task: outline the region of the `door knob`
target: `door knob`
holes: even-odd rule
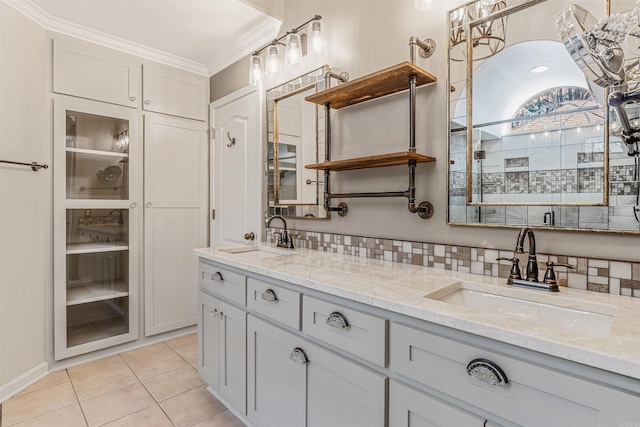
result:
[[[249,232],[244,234],[244,239],[248,241],[252,241],[255,240],[255,234],[253,232]]]

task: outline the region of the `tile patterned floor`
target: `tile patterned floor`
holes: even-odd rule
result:
[[[206,390],[206,386],[197,373],[197,353],[196,334],[188,335],[52,373],[2,404],[0,415],[0,426],[35,427],[95,427],[99,426],[118,427],[192,427],[244,427],[242,423]]]

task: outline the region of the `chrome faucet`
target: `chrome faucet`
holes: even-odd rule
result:
[[[118,209],[113,209],[109,214],[109,216],[115,212],[117,212],[119,215],[118,221],[118,225],[124,225],[124,221],[122,211]]]
[[[523,227],[518,236],[515,250],[514,253],[524,253],[523,247],[525,235],[528,235],[529,247],[529,253],[525,276],[526,280],[534,282],[538,282],[538,270],[536,254],[536,248],[535,237],[532,229],[525,227]]]
[[[294,248],[293,241],[293,236],[288,232],[287,228],[287,224],[285,220],[282,216],[278,215],[270,216],[266,221],[266,227],[270,227],[271,222],[275,219],[279,219],[282,221],[284,228],[282,232],[277,234],[278,238],[277,239],[277,246],[292,249]]]

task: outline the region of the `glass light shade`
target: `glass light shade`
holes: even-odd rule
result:
[[[262,59],[259,55],[255,54],[250,57],[249,80],[249,84],[253,86],[259,86],[263,79],[262,63]]]
[[[432,0],[415,0],[414,5],[416,9],[423,11],[430,10],[432,6]]]
[[[273,44],[267,47],[267,51],[265,69],[265,75],[268,77],[279,77],[282,73],[282,68],[279,59],[279,47],[277,44]]]
[[[301,40],[299,35],[295,33],[292,33],[287,36],[285,51],[285,56],[284,63],[286,68],[290,70],[295,70],[303,67],[302,57]]]
[[[480,3],[483,5],[487,6],[496,4],[500,2],[502,0],[480,0]]]
[[[322,33],[322,22],[319,20],[313,20],[309,26],[311,35],[310,36],[310,43],[312,51],[316,54],[321,55],[326,55],[326,41]]]

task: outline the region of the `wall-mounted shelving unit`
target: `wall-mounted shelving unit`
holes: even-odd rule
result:
[[[305,165],[308,169],[324,170],[325,174],[325,193],[324,206],[326,210],[335,212],[344,217],[348,212],[348,205],[342,201],[337,207],[331,206],[331,198],[384,197],[407,197],[409,211],[417,214],[422,218],[430,218],[433,213],[433,205],[427,201],[415,206],[415,168],[417,163],[434,162],[435,158],[427,155],[416,153],[415,142],[415,87],[436,83],[436,77],[416,65],[413,61],[413,49],[411,62],[407,61],[343,84],[309,96],[304,100],[325,106],[326,150],[325,161],[321,163]],[[330,108],[338,109],[403,91],[409,89],[410,109],[409,125],[410,129],[409,146],[407,151],[389,153],[339,160],[331,160],[331,127]],[[330,193],[330,172],[393,166],[406,164],[409,168],[409,186],[407,190],[395,192]],[[430,44],[430,53],[421,55],[426,58],[435,48],[435,44]],[[421,45],[412,38],[410,43]],[[423,47],[424,53],[428,50]]]

